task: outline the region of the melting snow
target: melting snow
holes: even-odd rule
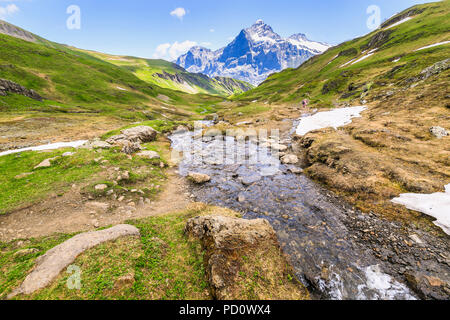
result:
[[[368,54],[360,58],[352,63],[350,64],[353,65],[368,58],[374,54],[373,51],[372,53],[368,53]]]
[[[392,28],[399,25],[412,19],[412,17],[408,17],[404,19],[385,28],[385,30]]]
[[[334,56],[330,61],[329,61],[327,65],[331,64],[339,55]]]
[[[296,130],[297,135],[302,136],[311,131],[331,127],[336,129],[339,127],[344,126],[352,122],[352,118],[360,117],[360,113],[367,108],[363,106],[358,106],[356,107],[351,107],[343,108],[325,112],[321,112],[311,116],[307,116],[302,118]]]
[[[308,40],[290,39],[288,39],[289,42],[294,45],[301,48],[304,47],[309,48],[307,49],[312,49],[318,52],[322,52],[326,51],[329,47],[330,46],[321,43]]]
[[[49,144],[33,147],[29,147],[20,149],[16,149],[2,152],[0,152],[0,156],[2,156],[17,153],[28,151],[34,151],[51,150],[70,147],[77,148],[86,143],[88,141],[86,140],[78,140],[80,141],[66,142],[61,142],[57,143]]]
[[[450,41],[446,41],[442,42],[434,44],[420,48],[414,51],[414,52],[430,48],[446,44],[450,43]]]
[[[128,90],[121,87],[117,86],[116,88],[119,90],[123,91],[127,91]]]
[[[434,223],[441,228],[446,234],[450,235],[450,184],[445,186],[445,193],[440,192],[431,194],[416,194],[412,193],[406,194],[401,194],[399,198],[394,198],[392,202],[406,206],[406,208],[424,213],[437,219]]]

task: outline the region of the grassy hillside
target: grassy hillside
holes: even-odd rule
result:
[[[417,49],[430,45],[450,40],[450,0],[438,3],[432,3],[413,7],[386,21],[381,28],[367,35],[331,48],[323,54],[315,57],[305,63],[297,69],[289,69],[273,75],[258,87],[237,97],[238,100],[247,101],[259,100],[274,103],[298,103],[307,98],[318,107],[330,107],[336,104],[359,99],[368,86],[371,93],[363,98],[367,100],[381,90],[394,86],[398,86],[400,81],[418,73],[425,68],[437,62],[449,57],[450,44],[442,45],[427,49],[416,51]],[[393,25],[403,20],[404,16],[412,19],[397,25]]]
[[[46,99],[42,103],[16,94],[10,94],[0,97],[0,111],[5,112],[30,112],[34,111],[51,112],[93,112],[120,117],[126,119],[142,119],[160,117],[164,109],[167,116],[190,116],[199,105],[207,106],[222,99],[201,94],[193,95],[160,87],[154,84],[150,84],[140,79],[132,72],[126,69],[104,61],[86,53],[41,39],[35,42],[27,41],[8,35],[0,34],[0,78],[13,81],[29,89],[33,89]]]
[[[145,81],[151,84],[155,84],[161,87],[193,94],[200,93],[224,96],[229,96],[235,94],[239,94],[254,88],[251,84],[242,81],[229,78],[210,78],[202,74],[198,74],[190,73],[181,67],[173,63],[164,60],[154,59],[148,59],[126,56],[116,56],[90,51],[85,51],[93,56],[126,69],[130,71],[140,79]]]

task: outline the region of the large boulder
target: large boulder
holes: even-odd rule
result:
[[[303,299],[307,297],[307,292],[292,275],[292,270],[281,250],[275,232],[269,223],[264,219],[248,220],[223,216],[201,216],[190,219],[187,223],[185,229],[185,234],[200,241],[204,252],[204,262],[208,281],[213,298],[223,300],[248,298],[253,299]],[[255,290],[248,292],[248,285],[253,285]]]
[[[157,136],[157,131],[152,128],[148,126],[139,126],[128,129],[122,130],[121,134],[113,136],[106,140],[106,143],[122,147],[122,152],[128,154],[132,154],[141,150],[142,150],[140,143],[150,142],[155,140]]]
[[[145,126],[138,126],[128,129],[122,130],[121,133],[125,136],[127,141],[128,140],[134,142],[141,142],[139,143],[151,142],[155,140],[157,136],[157,131],[152,128],[153,127]]]

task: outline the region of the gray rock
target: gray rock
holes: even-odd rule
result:
[[[99,140],[95,140],[93,141],[89,141],[85,143],[85,144],[80,147],[83,149],[108,149],[112,147],[113,146],[109,143],[104,141]]]
[[[0,80],[0,96],[5,96],[8,92],[11,93],[19,94],[30,98],[35,100],[42,101],[43,99],[40,95],[33,90],[28,89],[16,83],[9,80],[1,79]]]
[[[128,140],[134,142],[142,142],[140,143],[150,142],[155,140],[157,136],[157,131],[152,128],[148,126],[137,126],[139,127],[135,127],[128,129],[122,130],[121,133],[125,136],[127,141]]]
[[[78,256],[85,251],[98,245],[105,242],[115,240],[121,237],[130,236],[140,236],[140,232],[136,227],[129,225],[118,225],[111,228],[99,231],[82,233],[49,250],[42,256],[36,259],[36,264],[32,272],[28,275],[20,286],[14,290],[8,297],[8,300],[20,294],[28,295],[47,286],[56,279],[59,274],[68,266],[73,263]]]
[[[197,184],[202,184],[210,181],[211,179],[211,177],[209,175],[200,173],[193,172],[189,172],[188,176],[190,180]]]
[[[287,169],[291,172],[295,174],[299,174],[303,173],[303,170],[300,168],[295,166],[291,166]]]
[[[450,68],[450,58],[449,58],[442,61],[438,62],[431,66],[425,69],[421,72],[421,77],[423,80],[428,78],[432,76],[440,73]]]
[[[271,145],[271,147],[273,150],[284,151],[285,151],[289,148],[286,146],[281,144],[275,143]]]
[[[105,184],[98,184],[100,185],[96,185],[95,188],[96,191],[103,191],[107,189],[109,187]]]
[[[282,157],[281,160],[283,164],[294,164],[298,163],[299,160],[297,156],[293,154],[287,154]]]
[[[51,167],[52,166],[51,161],[55,160],[56,158],[57,160],[57,157],[53,157],[53,158],[46,159],[41,162],[41,163],[34,167],[34,169],[43,168]]]
[[[122,150],[121,151],[126,154],[130,155],[141,150],[142,150],[142,148],[139,142],[132,142],[128,140],[123,140],[118,144],[122,146]]]
[[[186,127],[181,125],[179,126],[178,126],[176,130],[172,133],[175,134],[179,134],[188,132],[190,130]]]
[[[257,174],[252,174],[254,175],[246,176],[242,176],[241,179],[242,184],[246,185],[250,185],[261,180],[262,179],[261,175]]]
[[[142,151],[137,154],[137,156],[138,156],[150,159],[160,159],[160,155],[157,152],[153,151]]]

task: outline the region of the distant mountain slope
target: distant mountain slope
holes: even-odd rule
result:
[[[417,6],[410,8],[386,21],[379,29],[364,36],[331,48],[324,53],[309,60],[296,69],[289,69],[271,76],[257,88],[241,95],[238,99],[248,101],[259,100],[274,103],[298,103],[306,99],[319,106],[330,106],[334,104],[355,100],[359,103],[364,100],[368,101],[383,93],[408,84],[408,79],[419,75],[422,70],[450,56],[450,22],[449,18],[450,6],[449,0],[443,2]]]
[[[14,82],[18,88],[23,87],[28,90],[33,90],[43,97],[43,101],[34,100],[15,92],[8,92],[0,97],[0,111],[39,111],[46,110],[52,112],[56,111],[73,112],[86,111],[113,115],[129,119],[135,119],[153,117],[158,117],[162,114],[184,114],[186,110],[194,110],[200,105],[219,101],[218,98],[205,95],[193,95],[178,91],[168,89],[142,80],[131,71],[127,69],[105,61],[85,52],[46,40],[12,25],[2,22],[0,32],[0,78]]]
[[[198,46],[191,48],[188,52],[177,59],[176,63],[190,72],[201,72],[213,77],[219,76],[228,77],[245,81],[257,85],[266,79],[271,74],[292,67],[297,67],[303,62],[314,56],[323,52],[329,48],[329,45],[308,40],[304,34],[297,34],[285,39],[274,32],[272,28],[259,19],[252,27],[242,30],[238,36],[226,47],[214,52],[208,49]]]
[[[192,94],[201,93],[224,96],[228,96],[245,92],[253,88],[249,83],[229,78],[211,78],[203,74],[197,73],[190,73],[183,68],[173,63],[163,60],[146,59],[142,58],[125,56],[116,56],[90,51],[84,51],[103,60],[121,67],[125,68],[133,73],[139,78],[149,83],[157,85],[164,88],[181,91]]]

